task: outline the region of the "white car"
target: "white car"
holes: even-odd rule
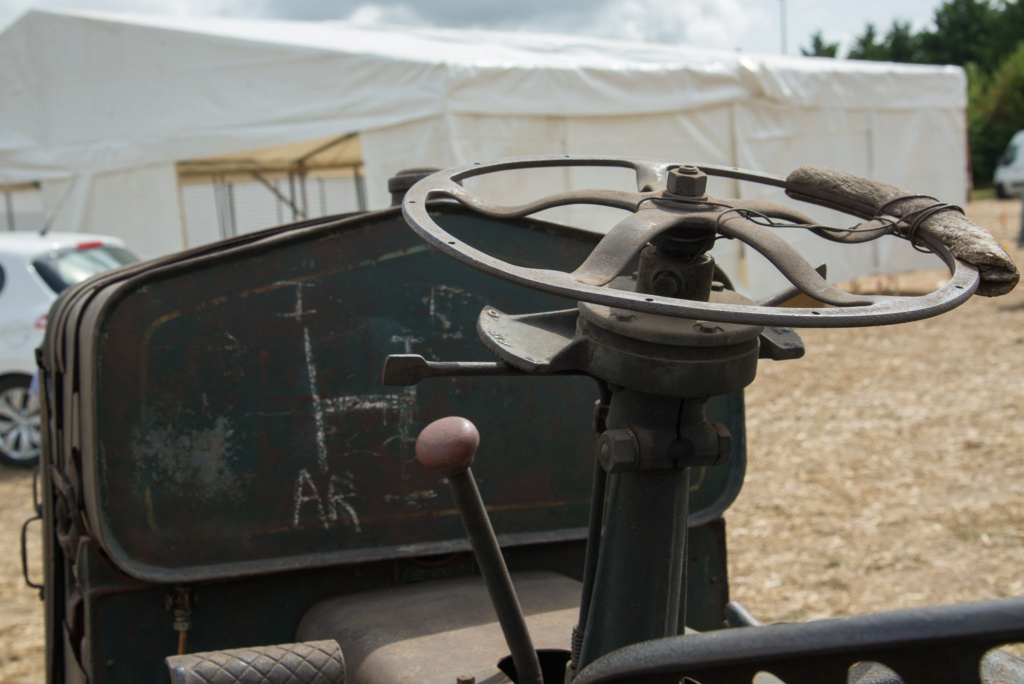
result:
[[[1000,158],[994,174],[993,181],[997,196],[1004,199],[1013,196],[1019,196],[1024,195],[1024,130],[1020,130],[1012,137],[1006,149]]]
[[[0,234],[0,462],[13,466],[31,467],[37,462],[40,448],[39,405],[37,396],[29,391],[36,368],[34,350],[41,345],[50,307],[61,291],[94,275],[138,260],[118,238],[78,233],[51,233],[9,232]]]

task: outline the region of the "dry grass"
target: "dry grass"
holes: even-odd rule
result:
[[[748,394],[749,469],[745,488],[728,516],[732,594],[764,621],[801,620],[897,608],[1024,595],[1024,429],[1024,288],[995,300],[976,298],[956,311],[936,319],[890,328],[802,332],[808,353],[801,361],[764,362]],[[31,474],[0,467],[0,682],[26,684],[43,681],[42,603],[21,579],[18,535],[23,521],[31,516]],[[1020,203],[987,200],[970,205],[970,215],[1012,247],[1020,218]],[[905,293],[934,285],[940,274],[931,273],[857,284],[860,288],[896,287]],[[39,543],[32,543],[33,567],[38,569]],[[1024,251],[1010,249],[1019,264]]]

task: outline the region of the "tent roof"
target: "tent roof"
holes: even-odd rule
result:
[[[30,11],[0,34],[0,184],[60,177],[81,170],[99,172],[181,160],[206,158],[377,129],[451,112],[502,116],[619,116],[684,111],[754,98],[802,107],[886,109],[964,108],[966,78],[958,67],[936,67],[700,51],[678,47],[548,35],[350,25],[342,22],[290,22],[93,13]]]

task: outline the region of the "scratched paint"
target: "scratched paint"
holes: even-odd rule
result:
[[[162,522],[153,517],[153,481],[159,481],[163,487],[178,487],[182,491],[188,491],[191,498],[199,502],[243,501],[252,479],[251,475],[242,474],[235,466],[234,431],[228,419],[223,416],[217,418],[209,429],[180,427],[178,423],[167,424],[144,431],[134,430],[132,436],[132,450],[140,458],[135,473],[135,478],[140,491],[149,491],[147,498],[147,522],[152,527]]]
[[[305,323],[304,319],[308,316],[316,313],[315,309],[308,310],[304,308],[303,299],[303,288],[313,286],[309,283],[298,282],[294,283],[295,301],[294,308],[290,311],[279,315],[283,318],[295,319],[302,323],[304,359],[315,424],[316,448],[317,462],[321,472],[327,472],[328,469],[323,407],[319,395],[316,366],[309,327]]]
[[[464,334],[462,328],[458,326],[453,327],[453,320],[462,320],[468,300],[466,292],[460,287],[444,285],[435,285],[430,288],[429,294],[426,300],[429,315],[442,339],[457,340],[462,339]],[[480,307],[475,300],[470,305],[474,310]]]
[[[411,509],[418,510],[423,508],[438,497],[438,491],[435,489],[413,491],[402,495],[385,495],[383,500],[389,503],[399,503]]]
[[[312,347],[308,328],[303,328],[305,360],[315,424],[315,433],[317,456],[317,462],[322,472],[327,472],[327,455],[324,425],[324,413],[323,404],[319,397],[317,385],[316,366],[313,356]]]
[[[401,344],[403,347],[403,353],[413,353],[413,346],[424,342],[424,338],[409,334],[403,335],[392,335],[389,341],[393,344]]]
[[[302,323],[304,359],[314,425],[318,474],[314,476],[305,467],[299,470],[294,486],[292,523],[294,528],[302,527],[310,516],[326,529],[333,525],[348,524],[356,534],[362,531],[358,515],[350,500],[356,496],[352,473],[346,471],[341,475],[331,472],[328,462],[327,436],[328,420],[340,422],[347,416],[355,412],[374,412],[381,426],[395,428],[395,432],[379,446],[383,448],[396,438],[400,444],[414,443],[413,424],[416,403],[416,388],[404,388],[394,393],[349,395],[330,397],[320,397],[317,363],[309,328],[304,319],[317,311],[304,309],[302,288],[308,284],[295,284],[295,308],[280,316],[295,319]],[[412,335],[392,336],[392,342],[401,343],[408,350],[422,339]]]
[[[326,529],[334,525],[348,525],[356,535],[362,532],[358,516],[354,508],[349,501],[357,496],[353,481],[352,473],[347,471],[340,475],[328,473],[324,476],[312,476],[307,469],[301,469],[295,481],[294,500],[293,527],[298,528],[312,515]]]
[[[343,417],[355,411],[375,411],[380,413],[381,424],[385,426],[394,425],[398,432],[383,443],[382,447],[396,438],[402,443],[414,442],[416,437],[412,435],[416,393],[415,388],[406,388],[396,393],[343,396],[323,398],[320,394],[317,365],[309,327],[305,323],[302,327],[304,359],[314,422],[317,464],[322,473],[328,473],[328,455],[326,434],[328,417]],[[316,309],[305,309],[303,303],[303,289],[310,284],[300,283],[295,286],[295,305],[293,311],[280,315],[287,318],[293,318],[303,322],[306,317],[316,313]],[[420,339],[409,335],[399,338],[408,350]],[[389,416],[397,415],[397,421],[393,417],[389,424]]]
[[[403,443],[415,441],[415,437],[411,437],[416,403],[416,387],[409,387],[395,393],[343,396],[319,400],[320,411],[324,416],[331,415],[340,418],[357,411],[378,411],[381,426],[397,426],[397,433],[388,438],[381,446],[385,445],[397,437]]]

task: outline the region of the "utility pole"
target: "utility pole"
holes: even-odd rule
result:
[[[781,51],[783,55],[787,55],[787,32],[786,9],[786,0],[780,0],[780,14],[781,36]]]

